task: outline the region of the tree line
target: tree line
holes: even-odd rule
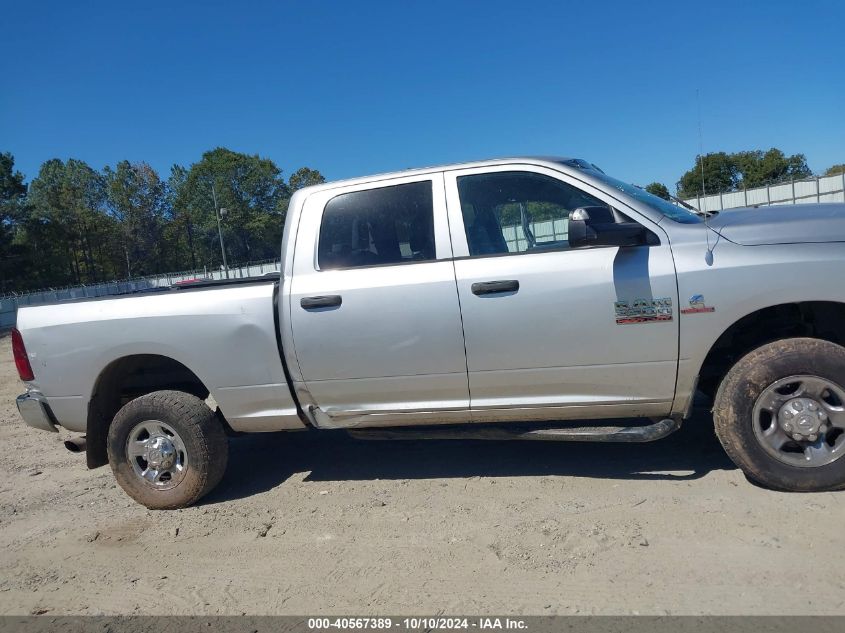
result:
[[[794,180],[798,180],[813,177],[804,154],[796,154],[788,156],[780,149],[772,148],[766,151],[759,150],[743,151],[733,153],[717,152],[696,157],[694,165],[682,175],[676,184],[677,198],[690,199],[699,196],[749,189]],[[645,186],[648,191],[665,199],[670,199],[668,187],[657,181]],[[838,164],[829,168],[821,175],[826,176],[836,175],[845,172],[845,164]]]
[[[219,223],[230,264],[278,258],[285,215],[290,197],[299,188],[325,181],[319,171],[306,167],[294,171],[286,181],[280,168],[271,160],[218,147],[205,153],[199,161],[189,166],[174,165],[165,178],[145,162],[122,161],[98,171],[79,159],[47,159],[29,185],[15,166],[11,153],[0,153],[0,293],[66,285],[77,285],[191,269],[218,269],[222,263],[216,209],[227,209]]]

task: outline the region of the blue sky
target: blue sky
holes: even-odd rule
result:
[[[692,163],[699,147],[696,90],[700,91],[704,152],[779,147],[788,153],[803,152],[816,172],[845,161],[845,1],[741,2],[426,2],[25,2],[3,1],[4,84],[0,91],[0,151],[11,151],[29,180],[48,157],[82,158],[98,169],[123,159],[146,161],[165,174],[173,163],[189,164],[217,145],[272,158],[287,174],[303,164],[320,170],[330,179],[432,164],[516,154],[557,154],[587,158],[617,176],[643,185],[656,179],[671,186]]]

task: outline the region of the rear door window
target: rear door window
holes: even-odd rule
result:
[[[432,180],[417,182],[346,193],[334,197],[326,204],[321,223],[318,248],[318,265],[321,270],[356,268],[435,259]]]

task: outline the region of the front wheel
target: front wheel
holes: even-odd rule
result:
[[[228,451],[227,440],[222,424],[204,402],[195,396],[180,391],[157,391],[130,401],[116,415],[109,429],[107,446],[110,466],[118,483],[129,496],[149,509],[176,509],[191,505],[216,486],[225,472]]]
[[[724,378],[716,395],[713,412],[716,433],[729,456],[751,479],[771,488],[792,491],[821,491],[845,488],[845,347],[826,341],[809,338],[790,338],[764,345],[741,358]]]

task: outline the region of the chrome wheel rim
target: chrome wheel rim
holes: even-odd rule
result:
[[[156,420],[149,420],[138,423],[130,432],[126,445],[126,456],[136,476],[146,485],[158,490],[164,490],[172,488],[179,484],[185,476],[188,463],[188,455],[181,437],[170,425]]]
[[[831,463],[845,454],[845,389],[833,381],[814,375],[797,375],[783,378],[771,384],[762,392],[755,403],[753,411],[753,429],[758,442],[771,455],[783,463],[799,467],[820,467]]]

